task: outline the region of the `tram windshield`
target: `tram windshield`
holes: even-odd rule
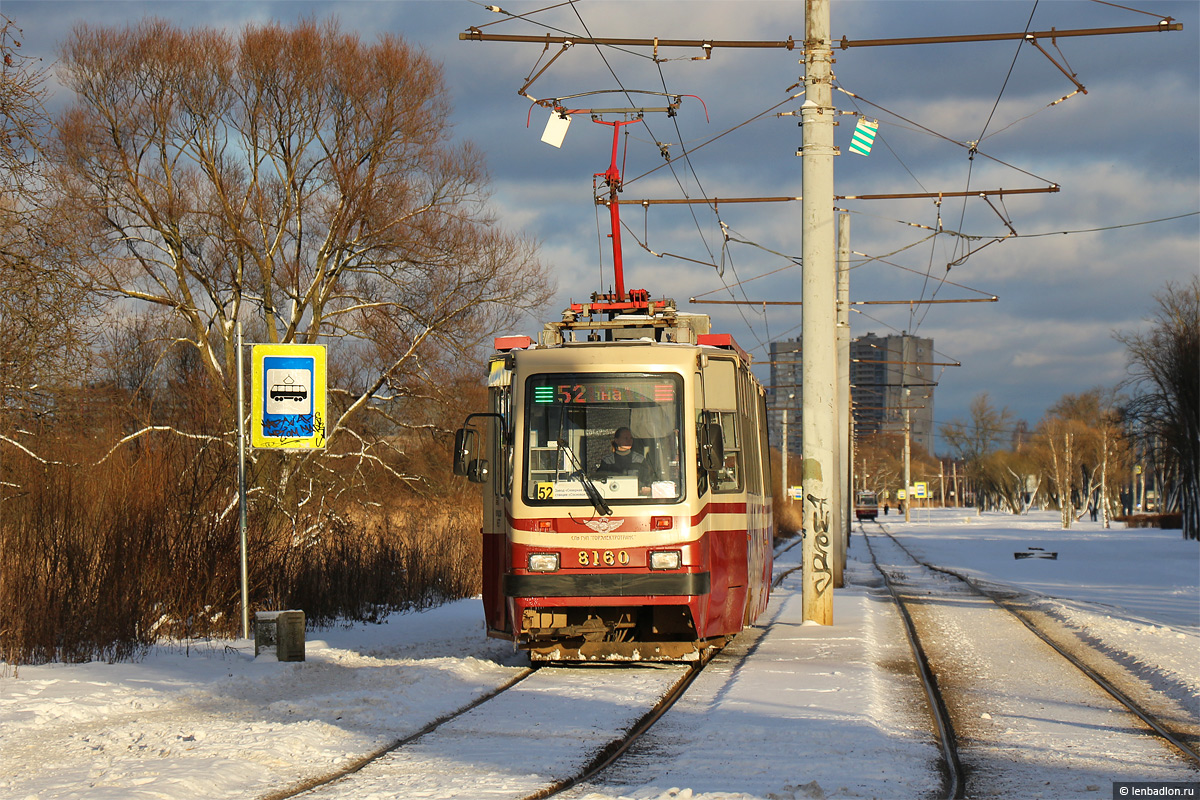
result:
[[[597,494],[605,500],[654,503],[676,502],[682,499],[684,483],[681,470],[682,382],[679,375],[636,373],[561,373],[530,376],[526,388],[526,408],[524,497],[534,504],[589,504]]]

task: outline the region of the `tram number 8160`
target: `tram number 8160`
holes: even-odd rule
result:
[[[630,562],[629,554],[623,550],[614,552],[610,550],[601,551],[597,550],[580,550],[578,554],[578,564],[583,567],[618,566],[627,566]]]

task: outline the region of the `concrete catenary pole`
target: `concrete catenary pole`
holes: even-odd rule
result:
[[[944,467],[944,462],[939,459],[939,472],[941,507],[945,508],[947,504],[946,501]]]
[[[843,587],[843,574],[846,564],[850,530],[853,518],[852,485],[851,477],[853,461],[851,429],[850,357],[849,290],[850,219],[848,213],[840,213],[838,217],[837,262],[837,334],[838,356],[838,413],[837,428],[839,443],[838,475],[839,499],[837,506],[840,513],[837,526],[839,547],[834,569],[835,587]]]
[[[903,461],[905,490],[904,509],[905,523],[910,522],[910,513],[912,498],[911,468],[910,464],[911,454],[911,409],[908,403],[910,391],[905,388],[904,425],[904,444]]]
[[[951,489],[954,497],[954,502],[953,506],[956,508],[960,506],[960,493],[956,462],[952,460],[952,485]]]
[[[836,430],[836,289],[833,161],[832,50],[830,40],[830,0],[806,0],[804,62],[805,101],[801,107],[803,192],[802,336],[804,355],[802,362],[802,464],[804,538],[803,543],[803,620],[832,625],[833,589],[831,534],[834,501]]]

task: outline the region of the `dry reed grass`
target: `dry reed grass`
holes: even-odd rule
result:
[[[228,513],[236,471],[227,451],[175,443],[120,452],[100,467],[37,466],[38,474],[24,475],[25,492],[6,498],[0,518],[0,658],[9,666],[55,661],[122,660],[137,658],[155,643],[240,634],[240,538],[237,513]],[[413,498],[401,488],[375,484],[371,491],[391,498],[388,512],[352,521],[329,513],[321,520],[280,514],[261,500],[252,505],[249,522],[250,610],[302,608],[310,624],[321,626],[344,620],[377,620],[393,610],[424,607],[480,592],[479,502],[469,495],[441,499]]]

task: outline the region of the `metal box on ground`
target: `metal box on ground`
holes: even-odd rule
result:
[[[255,658],[264,650],[274,649],[278,662],[305,661],[305,619],[304,612],[299,610],[255,612]]]

